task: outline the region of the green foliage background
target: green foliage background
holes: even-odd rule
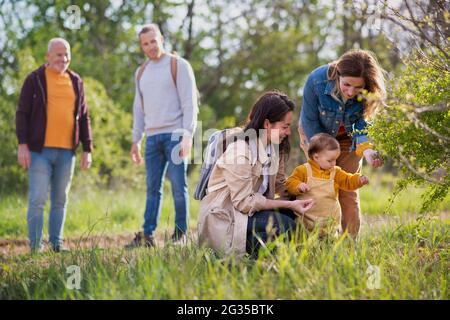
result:
[[[26,191],[26,174],[17,164],[17,144],[15,136],[15,111],[22,83],[29,72],[44,62],[48,41],[55,36],[65,37],[72,44],[72,61],[70,67],[81,75],[85,82],[94,136],[93,168],[88,172],[76,172],[83,184],[89,183],[110,188],[120,185],[143,184],[143,167],[136,170],[129,159],[132,121],[131,111],[134,93],[134,71],[144,59],[139,47],[137,34],[143,23],[154,22],[161,26],[167,51],[175,50],[192,64],[202,99],[199,117],[203,129],[231,127],[242,124],[255,99],[266,90],[278,89],[287,93],[298,105],[294,119],[298,119],[304,82],[307,76],[313,69],[338,57],[348,49],[357,47],[375,52],[381,65],[389,72],[390,83],[388,87],[393,103],[379,114],[371,131],[372,139],[385,155],[387,164],[383,170],[396,171],[399,164],[408,178],[399,185],[398,190],[406,186],[407,182],[426,183],[422,176],[411,173],[400,161],[399,150],[419,171],[431,174],[439,168],[448,168],[448,141],[441,141],[415,125],[410,118],[412,111],[406,106],[448,104],[449,75],[435,66],[443,57],[430,56],[425,60],[413,55],[410,47],[406,63],[402,62],[399,51],[383,32],[372,26],[368,7],[378,2],[369,0],[359,7],[351,1],[233,0],[226,2],[212,0],[198,1],[136,1],[112,2],[104,0],[96,1],[45,1],[24,0],[1,2],[0,7],[0,124],[3,132],[0,141],[0,193]],[[421,113],[420,120],[444,136],[449,137],[449,111]],[[425,197],[425,208],[448,193],[448,173],[441,183],[428,183],[430,190]],[[297,121],[294,121],[291,142],[293,146],[288,171],[304,159],[298,146]],[[77,30],[67,29],[68,5],[78,5],[81,11],[81,27]],[[449,19],[448,15],[439,18],[447,24]],[[444,47],[448,52],[448,38]]]
[[[432,54],[428,56],[416,53],[407,61],[407,65],[402,76],[392,81],[393,92],[392,96],[396,98],[388,106],[384,107],[381,113],[369,130],[370,135],[379,149],[396,162],[406,177],[398,183],[394,196],[410,184],[426,185],[429,190],[422,195],[423,201],[422,212],[436,207],[443,198],[447,195],[450,184],[450,176],[448,172],[450,165],[449,133],[450,129],[450,110],[446,109],[417,113],[418,107],[447,106],[450,100],[450,71],[437,63],[446,58],[441,55],[437,56]]]

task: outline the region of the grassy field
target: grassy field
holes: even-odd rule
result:
[[[120,190],[101,190],[91,189],[87,190],[81,185],[76,184],[70,195],[68,210],[65,226],[65,236],[79,236],[87,234],[114,234],[137,231],[141,229],[145,204],[145,190],[142,186]],[[391,175],[368,173],[371,183],[360,190],[361,200],[361,208],[363,217],[368,216],[384,216],[406,217],[418,212],[420,208],[420,197],[424,190],[419,188],[410,188],[398,196],[389,211],[385,213],[395,180]],[[27,205],[27,197],[7,196],[0,199],[0,239],[26,239],[27,235],[26,217]],[[173,229],[174,219],[174,209],[169,182],[166,181],[164,188],[163,202],[159,228],[160,233],[167,229]],[[197,222],[199,201],[190,198],[190,227],[195,227]],[[438,211],[450,212],[450,196],[438,206]],[[46,232],[49,204],[48,202],[45,211],[44,235]],[[195,186],[191,182],[190,189],[191,196]],[[197,181],[197,177],[193,176],[190,181]]]
[[[303,238],[299,241],[286,244],[279,241],[272,243],[272,251],[264,250],[258,260],[245,259],[239,262],[232,259],[220,259],[207,250],[198,248],[193,244],[183,247],[166,246],[162,248],[140,249],[129,251],[118,249],[107,250],[95,249],[76,251],[61,255],[48,253],[32,258],[24,255],[12,257],[2,262],[0,298],[39,299],[261,299],[449,299],[449,258],[448,247],[449,243],[448,224],[438,221],[429,221],[421,227],[413,223],[397,228],[382,228],[375,234],[363,234],[357,245],[350,240],[326,243],[317,241],[315,237]],[[81,271],[80,286],[78,290],[66,288],[69,276],[66,269],[71,265],[78,265]],[[370,265],[379,270],[377,281],[372,269]]]
[[[410,189],[398,198],[388,214],[384,213],[395,180],[391,175],[369,175],[372,183],[361,190],[362,211],[365,218],[358,243],[348,239],[331,242],[320,242],[313,236],[300,235],[299,239],[286,243],[280,240],[270,244],[270,248],[263,251],[257,261],[245,258],[241,261],[214,256],[209,250],[196,247],[194,240],[184,247],[165,245],[156,248],[127,251],[121,248],[86,248],[63,254],[46,253],[33,256],[28,254],[12,255],[0,255],[0,299],[239,299],[449,299],[449,246],[450,242],[448,213],[450,209],[449,197],[439,205],[438,215],[417,221],[413,217],[419,209],[421,189]],[[142,188],[123,191],[87,191],[76,186],[71,195],[65,231],[66,237],[105,234],[116,235],[140,230],[146,192]],[[0,239],[26,239],[26,197],[4,197],[0,203]],[[174,216],[169,184],[165,185],[166,190],[158,234],[172,230]],[[71,265],[79,265],[82,277],[79,290],[68,289],[66,285],[70,275],[66,269]],[[196,226],[198,201],[191,200],[190,228]]]

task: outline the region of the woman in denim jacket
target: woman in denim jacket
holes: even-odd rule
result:
[[[362,156],[373,167],[378,167],[382,165],[382,160],[378,158],[376,153],[368,140],[366,129],[368,119],[373,116],[378,104],[383,101],[386,95],[384,82],[383,71],[372,52],[361,50],[349,50],[336,61],[319,67],[312,72],[307,79],[303,92],[303,99],[299,125],[301,147],[305,151],[312,136],[319,133],[329,133],[340,142],[341,154],[336,164],[346,171],[352,173],[361,172]],[[342,210],[342,230],[347,229],[352,236],[356,237],[359,231],[360,224],[359,191],[341,192],[339,198]],[[367,99],[359,94],[366,90],[372,98]]]

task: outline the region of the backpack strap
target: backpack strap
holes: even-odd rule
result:
[[[139,82],[141,79],[144,71],[146,67],[150,61],[150,59],[148,59],[143,63],[142,63],[138,71],[136,78],[136,84],[141,100],[141,106],[144,113],[145,115],[144,108],[143,94],[139,86]],[[170,60],[171,70],[171,74],[174,85],[177,87],[177,81],[176,83],[177,75],[177,57],[174,53],[170,55],[171,61]]]
[[[171,55],[171,71],[173,82],[176,88],[177,88],[177,69],[178,53],[177,55],[176,51],[173,51]],[[197,101],[198,105],[200,105],[201,99],[200,93],[197,87],[196,86],[196,91]]]
[[[211,192],[219,190],[227,186],[228,185],[226,181],[225,180],[223,181],[218,183],[210,187],[207,187],[207,193],[211,193]],[[256,158],[257,156],[257,150],[252,148],[249,146],[251,157],[252,155],[252,159]],[[224,153],[226,149],[226,143],[224,143]],[[253,162],[252,160],[252,166],[254,166],[256,162]],[[226,134],[226,133],[224,130],[223,132]]]
[[[136,81],[138,81],[139,82],[147,65],[150,61],[148,58],[147,60],[143,62],[145,63],[142,63],[139,69],[136,77]]]
[[[139,85],[139,82],[141,78],[146,67],[150,60],[148,58],[144,63],[143,62],[139,68],[136,78],[136,86],[138,90],[140,96],[141,102],[141,106],[142,110],[144,113],[145,115],[144,108],[143,94],[142,92]]]

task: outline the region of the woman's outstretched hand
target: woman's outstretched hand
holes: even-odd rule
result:
[[[365,150],[364,150],[363,154],[367,162],[374,168],[375,168],[379,167],[383,165],[383,161],[375,150],[371,149],[367,149]]]
[[[315,203],[313,199],[308,199],[304,200],[297,200],[291,201],[291,208],[294,212],[296,214],[300,216],[302,215],[310,209],[315,205]]]

